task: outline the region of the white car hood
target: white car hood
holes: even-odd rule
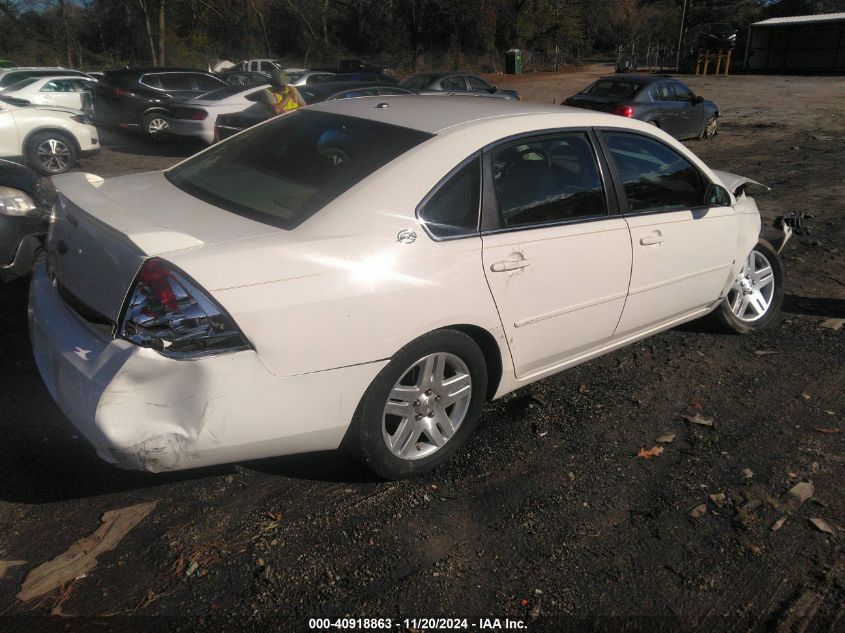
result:
[[[771,191],[770,187],[749,178],[723,171],[713,170],[713,172],[722,182],[728,190],[735,194],[737,193],[738,189],[744,185],[750,184],[759,187],[765,191]]]

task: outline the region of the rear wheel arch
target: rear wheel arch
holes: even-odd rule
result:
[[[486,400],[492,400],[500,385],[503,372],[503,362],[501,350],[494,336],[487,330],[479,326],[467,324],[459,324],[448,326],[439,329],[452,329],[463,333],[472,338],[481,350],[487,366],[487,375],[488,379]]]

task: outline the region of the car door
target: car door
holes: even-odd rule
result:
[[[681,153],[653,136],[626,130],[607,129],[599,131],[616,180],[624,217],[630,228],[633,257],[630,287],[624,311],[614,338],[624,338],[704,309],[718,299],[729,275],[737,238],[737,220],[731,206],[709,206],[705,200],[709,182],[693,163]]]
[[[656,119],[660,128],[670,134],[674,136],[677,128],[679,119],[678,114],[679,105],[674,101],[674,92],[670,83],[664,81],[656,84],[650,91],[655,104],[659,111]]]
[[[678,138],[688,138],[697,136],[703,128],[703,119],[704,109],[694,102],[695,96],[684,84],[677,82],[672,82],[678,114],[677,133],[672,134]]]
[[[598,349],[613,334],[621,314],[627,292],[631,266],[631,246],[629,232],[604,185],[602,164],[595,150],[594,138],[588,130],[575,130],[525,137],[498,145],[485,152],[485,177],[482,242],[484,270],[510,346],[516,378],[527,378],[574,361]]]
[[[23,152],[21,145],[21,141],[15,119],[12,112],[11,108],[0,102],[0,157],[4,158],[21,156]]]

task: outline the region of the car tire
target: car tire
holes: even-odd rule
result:
[[[728,333],[747,334],[764,330],[777,320],[784,295],[784,272],[779,256],[772,246],[764,240],[760,240],[750,253],[727,295],[712,314],[719,329]]]
[[[372,471],[387,479],[402,479],[427,473],[451,458],[476,425],[486,398],[487,384],[487,366],[482,352],[472,338],[458,331],[443,329],[427,334],[403,347],[378,374],[362,397],[345,440],[345,447]]]
[[[75,142],[68,135],[56,132],[42,132],[34,135],[27,143],[26,152],[27,161],[42,175],[47,176],[61,174],[66,172],[75,166],[78,160],[78,153]]]
[[[708,120],[703,129],[699,137],[699,138],[704,139],[713,138],[717,134],[718,122],[718,118],[715,116],[711,116]]]
[[[166,141],[170,138],[169,129],[169,119],[164,113],[158,112],[153,112],[144,116],[142,124],[142,133],[153,141],[161,142]]]

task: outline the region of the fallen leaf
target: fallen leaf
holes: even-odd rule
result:
[[[650,459],[660,455],[664,452],[664,448],[661,446],[655,446],[650,449],[640,448],[638,453],[634,458]]]
[[[832,535],[834,532],[833,528],[823,519],[814,517],[808,519],[811,524],[818,530]]]
[[[703,416],[697,412],[695,415],[691,416],[683,415],[685,416],[681,416],[690,423],[710,427],[714,426],[714,419]]]
[[[755,350],[754,353],[759,356],[771,355],[775,355],[779,353],[779,352],[772,350]]]
[[[688,515],[693,518],[697,519],[704,515],[707,511],[707,504],[700,504],[689,511]]]
[[[524,607],[528,605],[529,604],[529,600],[524,598],[520,600],[520,605]]]
[[[5,574],[8,569],[26,564],[27,561],[21,560],[0,560],[0,579],[4,578]]]
[[[820,328],[821,327],[837,331],[842,328],[843,324],[845,324],[845,319],[841,318],[831,318],[827,319],[820,324]]]
[[[754,474],[752,470],[748,468],[744,468],[742,472],[744,478],[748,479],[752,478]]]
[[[124,536],[150,513],[158,502],[148,502],[106,512],[103,516],[101,525],[90,535],[77,541],[62,554],[30,571],[16,597],[24,602],[47,593],[81,576],[97,566],[97,556],[104,552],[113,550]]]
[[[711,494],[710,493],[709,498],[717,507],[722,508],[726,504],[727,500],[726,494],[723,492]]]
[[[589,392],[589,389],[587,385],[585,384],[581,384],[579,388],[579,392],[581,393],[585,393]]]
[[[546,405],[548,403],[545,399],[542,394],[538,393],[532,395],[532,399],[542,405]]]
[[[795,502],[797,508],[814,495],[814,485],[810,482],[799,482],[792,487],[787,493]]]
[[[655,441],[662,444],[665,443],[673,443],[676,437],[676,434],[672,433],[669,433],[658,436]]]
[[[776,522],[771,525],[770,530],[773,531],[777,531],[783,526],[787,519],[787,516],[781,516]]]
[[[811,430],[824,434],[835,434],[840,432],[840,429],[835,427],[815,427]]]
[[[811,399],[811,395],[806,392],[802,392],[799,396],[805,400],[809,400]]]

